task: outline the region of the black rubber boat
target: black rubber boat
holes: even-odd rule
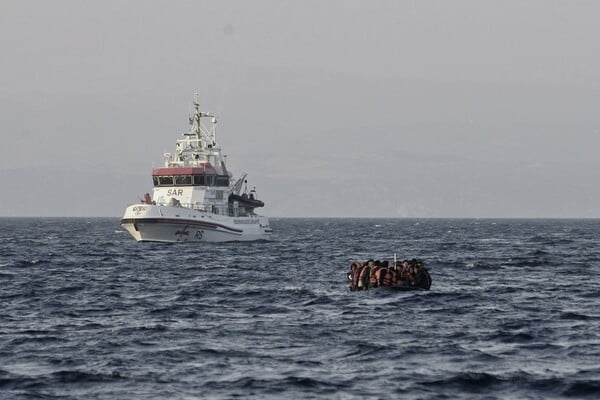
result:
[[[382,262],[370,260],[365,262],[361,262],[355,261],[351,262],[347,278],[350,283],[350,290],[354,291],[361,290],[367,290],[377,288],[383,288],[401,291],[424,290],[429,290],[432,282],[429,272],[422,261],[414,259],[410,260],[396,261],[390,265],[387,261]]]

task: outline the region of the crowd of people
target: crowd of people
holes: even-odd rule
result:
[[[422,261],[417,259],[397,261],[391,265],[388,261],[373,260],[371,259],[365,262],[361,262],[355,261],[350,264],[350,270],[348,273],[348,279],[351,283],[350,290],[366,290],[382,286],[391,286],[406,289],[420,289],[429,290],[431,285],[431,278],[427,269]]]

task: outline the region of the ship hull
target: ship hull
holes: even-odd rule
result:
[[[268,218],[260,216],[242,217],[234,217],[209,213],[203,211],[181,207],[166,206],[143,204],[136,204],[128,207],[120,223],[131,235],[137,242],[164,242],[168,243],[185,242],[216,242],[239,241],[268,240],[272,231],[269,225]]]

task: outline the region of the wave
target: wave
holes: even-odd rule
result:
[[[589,381],[581,381],[569,384],[567,388],[563,391],[563,395],[571,397],[587,397],[596,399],[600,390],[600,380],[591,380]]]
[[[104,382],[113,381],[119,379],[124,379],[118,371],[115,371],[109,374],[106,374],[94,372],[88,372],[76,370],[62,370],[64,371],[53,372],[50,377],[62,383],[72,383],[95,382]]]
[[[462,390],[466,390],[470,391],[482,389],[490,389],[491,386],[506,382],[506,380],[489,373],[483,372],[469,372],[463,372],[438,380],[422,382],[424,385],[428,385],[442,387],[455,387]]]
[[[600,316],[591,316],[580,313],[574,312],[562,312],[560,315],[560,319],[566,320],[587,321],[592,320],[596,320],[600,319]]]
[[[234,380],[208,381],[203,386],[212,390],[235,389],[240,389],[247,393],[251,393],[255,390],[259,390],[264,393],[273,395],[276,394],[282,395],[287,392],[294,392],[296,391],[314,393],[321,395],[331,395],[335,393],[340,389],[348,387],[350,383],[347,381],[336,382],[332,380],[327,381],[311,377],[291,375],[293,376],[268,378],[248,377],[243,377]]]
[[[33,376],[24,376],[8,373],[0,375],[0,389],[7,390],[20,391],[25,390],[29,391],[34,388],[48,387],[56,385],[73,384],[100,383],[105,383],[125,379],[118,370],[110,373],[88,372],[76,370],[63,370],[48,374]],[[53,398],[51,396],[40,398]],[[61,398],[59,395],[57,398]]]
[[[47,260],[39,259],[26,259],[24,260],[20,260],[13,264],[14,266],[19,267],[27,267],[36,266],[47,263],[49,262]]]

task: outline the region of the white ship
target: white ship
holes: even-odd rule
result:
[[[177,140],[174,154],[164,153],[164,167],[152,169],[153,186],[152,197],[148,192],[141,203],[128,206],[120,224],[139,242],[149,241],[158,242],[208,242],[241,241],[268,239],[272,231],[267,217],[257,215],[254,210],[265,205],[257,198],[255,188],[248,192],[245,172],[236,181],[226,167],[226,158],[222,153],[216,137],[217,118],[213,115],[199,111],[198,93],[194,101],[194,109],[190,116],[190,129],[183,139]]]

